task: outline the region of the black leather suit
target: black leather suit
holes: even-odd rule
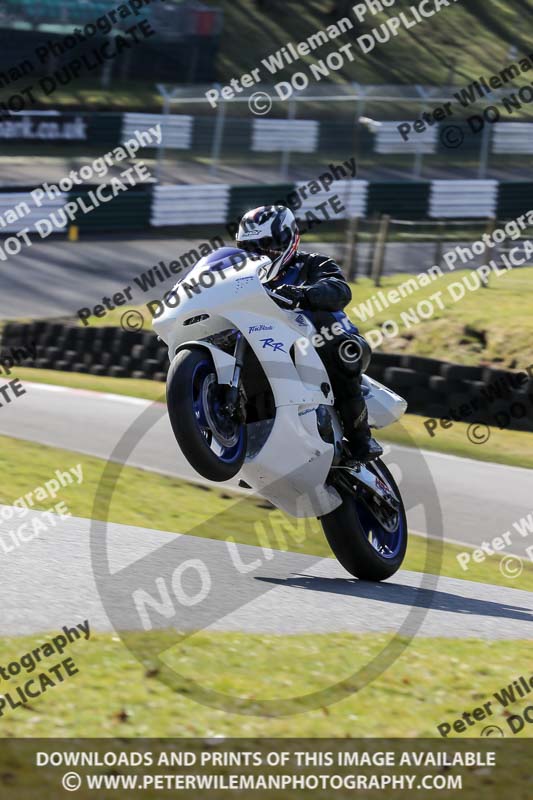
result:
[[[317,350],[328,372],[346,435],[351,444],[358,445],[361,439],[369,436],[366,407],[361,388],[361,377],[370,362],[371,350],[367,342],[342,310],[352,299],[351,290],[339,266],[331,259],[323,255],[298,251],[292,260],[269,286],[273,290],[282,285],[298,286],[304,289],[304,295],[299,307],[311,320],[319,332],[324,328],[330,336],[324,336],[324,343]],[[332,325],[340,322],[343,329],[341,333],[332,332]],[[344,343],[353,342],[352,346]]]

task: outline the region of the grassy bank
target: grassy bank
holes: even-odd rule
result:
[[[470,286],[476,286],[470,270],[447,271],[428,286],[409,293],[404,289],[405,296],[364,322],[355,310],[379,292],[369,278],[362,278],[352,287],[353,301],[347,312],[363,333],[380,328],[385,321],[393,319],[400,327],[399,335],[390,339],[385,338],[380,350],[413,354],[446,360],[456,363],[475,365],[482,363],[509,369],[524,369],[533,363],[533,267],[512,270],[501,275],[490,274],[488,287],[470,291],[464,282],[470,278]],[[417,305],[437,292],[441,292],[441,299],[433,301],[434,314],[426,321],[418,313],[419,324],[403,321],[401,315],[412,308],[417,314]],[[387,296],[388,291],[396,289],[414,277],[403,274],[383,278],[380,289]],[[464,296],[458,302],[453,301],[465,289]]]
[[[305,5],[305,14],[297,0],[273,0],[267,4],[259,4],[253,0],[221,0],[217,5],[223,10],[223,28],[218,46],[214,79],[224,83],[257,67],[264,82],[270,84],[289,79],[295,71],[309,72],[309,67],[343,45],[350,44],[353,49],[352,59],[345,58],[341,69],[331,70],[327,80],[338,86],[355,81],[364,84],[419,84],[465,85],[482,74],[490,75],[510,62],[509,49],[512,44],[521,54],[529,53],[529,45],[522,22],[533,10],[530,0],[512,6],[502,0],[493,0],[489,7],[483,0],[472,0],[467,4],[452,5],[419,25],[404,27],[387,43],[379,44],[369,53],[363,55],[355,41],[358,36],[385,22],[391,16],[389,8],[376,15],[369,14],[360,22],[351,11],[353,4],[350,0],[313,0]],[[59,86],[49,98],[40,92],[38,98],[43,107],[64,108],[84,108],[109,111],[135,110],[146,111],[161,111],[161,101],[152,82],[123,80],[115,69],[112,86],[104,90],[99,79],[85,75],[65,87]],[[283,62],[282,67],[273,76],[261,62],[289,42],[302,42],[343,17],[349,17],[353,28],[290,65]],[[205,106],[179,105],[175,113],[213,113],[206,100]],[[305,114],[332,114],[331,105],[305,103]],[[338,107],[339,114],[352,114],[352,104],[344,103]],[[234,104],[232,113],[247,113],[246,104]],[[399,113],[394,106],[380,104],[379,108],[387,113]],[[10,91],[4,88],[0,98],[4,100]],[[366,112],[375,113],[375,109],[368,102]],[[419,106],[411,103],[414,118]],[[149,57],[149,48],[143,57]]]
[[[469,639],[416,639],[383,675],[335,703],[311,711],[302,703],[300,713],[278,718],[233,713],[229,710],[217,710],[196,701],[194,683],[236,698],[248,699],[252,710],[254,702],[295,697],[326,689],[338,681],[346,680],[380,653],[390,640],[390,634],[344,634],[283,636],[201,632],[183,640],[180,645],[163,655],[163,662],[177,672],[184,689],[175,692],[157,679],[162,663],[156,659],[168,644],[164,633],[151,632],[139,641],[149,643],[151,654],[142,666],[116,635],[92,634],[90,639],[77,641],[64,652],[73,659],[79,672],[23,708],[8,709],[0,721],[0,737],[194,737],[237,736],[255,737],[439,737],[437,726],[455,719],[492,699],[494,713],[485,721],[476,722],[461,738],[478,736],[487,723],[499,726],[510,734],[505,718],[510,713],[519,713],[528,703],[524,699],[504,709],[491,696],[520,675],[530,676],[530,644],[525,641],[481,641]],[[1,639],[4,664],[45,642],[46,635]],[[54,658],[41,662],[41,669],[53,665]],[[527,726],[518,736],[532,736]]]
[[[346,15],[354,24],[354,29],[335,39],[331,45],[301,58],[297,65],[284,65],[271,82],[289,79],[296,70],[306,70],[307,65],[325,57],[326,53],[346,43],[354,45],[354,61],[346,59],[342,68],[330,74],[327,79],[339,84],[349,81],[392,84],[401,83],[450,84],[450,68],[455,67],[455,82],[477,78],[484,69],[491,75],[497,65],[509,63],[509,44],[515,44],[520,52],[529,53],[527,37],[521,31],[522,15],[533,10],[530,0],[525,0],[520,9],[511,7],[503,0],[496,0],[488,6],[481,0],[472,0],[467,4],[452,5],[418,26],[400,29],[399,35],[363,56],[355,42],[356,38],[385,22],[391,15],[390,8],[377,15],[368,14],[361,23],[351,12],[353,3],[346,0],[327,2],[316,0],[306,4],[303,16],[301,3],[291,0],[282,3],[276,0],[261,10],[253,0],[225,1],[221,3],[224,13],[224,32],[218,60],[218,68],[220,80],[245,73],[288,41],[299,42]],[[261,65],[261,77],[269,74]]]
[[[92,391],[115,394],[144,399],[159,402],[165,402],[165,384],[149,380],[140,380],[128,378],[113,378],[105,376],[96,376],[79,373],[19,367],[14,369],[12,377],[18,377],[24,383],[34,383],[61,386],[88,391]]]
[[[294,520],[259,498],[232,494],[223,487],[212,488],[194,484],[131,467],[124,467],[120,473],[117,464],[104,475],[106,464],[104,460],[8,437],[0,437],[0,465],[4,478],[0,492],[0,502],[7,505],[49,480],[56,469],[66,470],[81,463],[83,470],[83,483],[73,483],[61,491],[58,500],[64,500],[72,516],[106,520],[106,506],[103,499],[94,503],[100,485],[100,497],[104,497],[118,475],[107,519],[112,522],[221,540],[231,539],[246,544],[325,557],[333,556],[317,520]],[[427,547],[425,537],[413,535],[410,539],[404,567],[416,571],[439,572],[445,576],[527,589],[533,585],[533,564],[524,564],[524,572],[514,581],[504,578],[499,568],[501,557],[494,556],[481,563],[473,563],[467,572],[458,564],[457,553],[469,549],[444,542],[442,566],[438,563],[437,552],[431,554],[429,569],[426,563]],[[47,511],[53,503],[48,499],[40,502],[33,497],[34,508]],[[0,535],[12,525],[4,523],[0,530]],[[453,538],[462,539],[461,531],[457,530]]]
[[[487,287],[471,291],[467,286],[477,286],[470,270],[456,270],[452,272],[443,267],[443,274],[427,286],[417,289],[414,280],[416,276],[405,274],[390,275],[382,278],[381,286],[377,289],[371,279],[362,276],[351,285],[353,301],[345,310],[364,334],[380,328],[385,321],[392,320],[399,325],[399,334],[393,338],[383,337],[383,344],[376,344],[376,350],[420,355],[470,365],[485,364],[510,369],[523,369],[533,363],[533,266],[490,275]],[[376,311],[375,306],[371,317],[366,319],[361,307],[380,292],[388,297],[388,292],[402,287],[399,298],[382,311]],[[122,307],[110,312],[103,318],[91,317],[88,322],[93,326],[118,326],[126,308]],[[433,300],[433,314],[426,321],[422,315],[427,313],[427,306],[422,306],[422,313],[417,312],[417,304],[428,300],[437,292],[441,293],[439,300]],[[144,305],[137,308],[143,314],[145,330],[150,330],[152,318]],[[402,318],[411,309],[415,316]],[[458,301],[453,300],[464,290],[464,296]]]
[[[485,72],[489,75],[512,60],[508,56],[510,45],[515,45],[521,53],[529,53],[527,37],[521,32],[524,15],[533,10],[530,0],[525,0],[521,8],[512,8],[503,0],[495,0],[489,7],[481,0],[473,0],[467,5],[452,5],[422,24],[409,28],[402,27],[398,35],[363,56],[356,44],[357,37],[390,18],[390,9],[376,15],[368,14],[362,23],[351,12],[353,3],[348,0],[340,2],[317,0],[307,3],[303,15],[301,2],[275,0],[263,6],[252,0],[220,0],[219,5],[223,12],[223,26],[216,64],[216,79],[224,83],[259,66],[261,79],[270,84],[289,79],[296,70],[309,71],[309,66],[345,44],[353,45],[355,59],[345,59],[341,69],[331,70],[327,80],[339,85],[354,81],[364,84],[466,84]],[[161,109],[161,104],[153,85],[143,82],[121,81],[117,75],[112,90],[103,90],[97,81],[76,81],[74,86],[60,87],[53,95],[53,108],[75,105],[108,110],[131,108],[145,111]],[[301,42],[345,16],[353,22],[353,29],[332,40],[330,45],[312,51],[294,64],[285,64],[272,76],[261,61],[289,42]],[[324,103],[309,104],[314,113],[328,114]],[[246,104],[234,104],[231,113],[248,113]],[[351,114],[351,103],[339,105],[340,113]],[[184,103],[175,113],[191,113],[191,106]],[[207,103],[201,112],[211,110]],[[412,104],[414,118],[418,107]],[[196,106],[193,113],[199,113],[200,107]],[[394,110],[389,103],[385,110]]]

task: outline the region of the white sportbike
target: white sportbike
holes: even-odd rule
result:
[[[165,310],[153,321],[155,331],[168,346],[171,363],[167,379],[167,407],[174,435],[189,464],[205,479],[225,482],[239,475],[240,483],[294,517],[318,517],[332,551],[347,571],[361,579],[376,581],[388,578],[400,568],[407,547],[407,525],[403,501],[391,473],[380,459],[353,467],[343,466],[343,429],[336,410],[330,380],[312,339],[316,329],[302,312],[283,309],[283,298],[269,290],[260,280],[268,257],[255,257],[233,248],[222,248],[205,257],[165,297]],[[382,428],[398,420],[406,410],[406,401],[366,375],[362,379],[371,427]]]

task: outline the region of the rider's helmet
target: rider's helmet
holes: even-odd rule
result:
[[[238,247],[247,251],[268,256],[272,263],[266,268],[261,276],[262,282],[266,283],[277,277],[279,273],[292,259],[298,248],[300,240],[300,235],[296,220],[291,210],[282,205],[260,206],[245,213],[241,220],[236,237],[236,243]]]

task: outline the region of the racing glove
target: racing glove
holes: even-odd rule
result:
[[[306,308],[306,290],[302,287],[283,284],[275,289],[276,294],[280,295],[290,302],[292,304],[286,303],[280,303],[281,306],[289,309]]]

